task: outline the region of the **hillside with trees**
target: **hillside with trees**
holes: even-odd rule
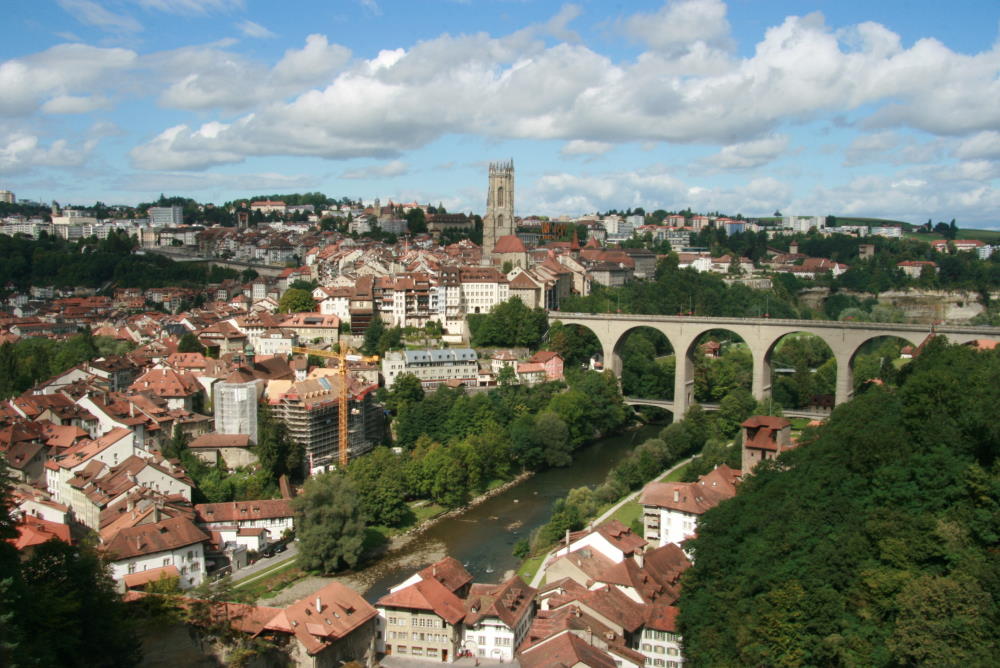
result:
[[[735,498],[705,513],[691,545],[696,563],[684,576],[680,620],[686,655],[697,665],[866,665],[994,665],[1000,649],[996,629],[1000,620],[1000,426],[995,417],[1000,397],[1000,352],[949,345],[939,336],[899,373],[897,389],[874,387],[835,411],[827,425],[804,433],[797,448],[756,469]]]
[[[120,287],[136,287],[145,289],[167,285],[201,285],[239,276],[236,270],[214,267],[210,271],[203,263],[181,263],[157,254],[137,255],[132,253],[137,244],[136,239],[123,232],[109,234],[105,240],[93,238],[72,242],[42,234],[38,240],[0,235],[0,286],[10,283],[23,290],[32,285],[70,288],[79,286],[98,288],[110,283]]]

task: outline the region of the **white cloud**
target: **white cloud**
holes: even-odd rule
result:
[[[114,13],[97,3],[90,0],[58,0],[59,5],[81,23],[111,32],[128,33],[139,32],[143,30],[143,25],[131,16]]]
[[[845,151],[845,166],[853,166],[868,163],[882,158],[889,151],[899,146],[902,138],[895,131],[884,131],[876,133],[860,135],[854,139]]]
[[[519,212],[548,215],[577,214],[617,208],[642,206],[649,210],[662,209],[681,209],[689,206],[696,210],[716,210],[753,215],[769,214],[776,208],[785,206],[791,196],[791,187],[773,178],[758,178],[732,188],[706,188],[689,184],[673,175],[664,167],[636,171],[587,175],[583,176],[565,173],[544,175],[528,188],[518,205]]]
[[[200,130],[193,132],[185,125],[174,126],[165,130],[148,143],[131,149],[130,156],[134,165],[142,169],[153,170],[166,170],[203,169],[213,165],[241,162],[245,157],[239,152],[205,148],[199,140],[210,139],[225,127],[216,123],[203,125]]]
[[[244,36],[255,38],[273,38],[277,35],[265,27],[257,23],[247,19],[237,23],[236,26]]]
[[[329,44],[325,35],[311,34],[306,37],[306,45],[301,49],[288,49],[273,70],[273,78],[280,83],[296,83],[309,84],[326,80],[347,63],[351,54],[350,50],[338,44]]]
[[[350,51],[343,46],[328,43],[324,35],[309,35],[303,48],[287,50],[281,60],[272,68],[227,49],[228,44],[187,47],[150,56],[145,60],[168,84],[159,99],[163,106],[192,110],[215,109],[237,110],[264,104],[300,93],[313,85],[328,82],[337,71],[341,70],[350,58]]]
[[[110,101],[106,98],[100,95],[88,96],[80,96],[60,95],[49,100],[41,106],[41,110],[46,113],[57,114],[76,114],[85,113],[99,109],[105,109],[109,107]]]
[[[705,159],[703,163],[711,167],[728,170],[735,169],[747,169],[757,167],[769,163],[782,155],[788,147],[789,139],[786,135],[775,135],[746,142],[725,146],[718,154]]]
[[[382,16],[382,11],[376,0],[359,0],[359,3],[372,14],[376,16]]]
[[[131,70],[139,59],[134,51],[117,48],[101,48],[80,44],[63,44],[29,56],[0,63],[0,115],[23,115],[34,111],[46,100],[50,100],[56,109],[72,105],[70,101],[55,101],[60,98],[71,97],[74,92],[82,92],[93,98],[96,89],[110,88],[113,79]]]
[[[407,174],[409,170],[408,166],[403,162],[399,160],[395,160],[381,165],[372,166],[346,171],[340,174],[340,178],[349,179],[370,179],[389,178]]]
[[[164,104],[193,109],[228,108],[256,102],[257,110],[215,137],[186,141],[188,148],[220,155],[315,155],[331,158],[392,157],[451,133],[500,138],[557,139],[606,143],[652,142],[745,144],[720,155],[734,167],[759,160],[746,152],[776,146],[753,139],[775,131],[779,125],[876,106],[892,98],[922,112],[896,119],[928,132],[937,127],[989,128],[1000,124],[1000,106],[986,103],[1000,96],[984,94],[1000,85],[1000,47],[971,57],[956,53],[928,39],[903,50],[896,35],[875,23],[833,33],[816,13],[806,17],[791,17],[768,30],[751,57],[736,59],[704,44],[723,34],[720,21],[694,31],[695,46],[681,54],[647,52],[632,62],[617,63],[585,46],[562,43],[546,47],[536,25],[498,39],[483,34],[440,37],[415,44],[408,50],[388,50],[341,71],[347,51],[313,35],[295,59],[287,55],[283,62],[312,63],[314,49],[320,66],[315,71],[303,65],[296,71],[309,71],[314,83],[339,72],[325,84],[285,103],[281,94],[293,89],[277,87],[232,53],[196,51],[172,71],[186,73],[163,96]],[[712,17],[713,2],[667,4],[666,10]],[[946,87],[954,100],[978,99],[965,110],[956,111],[954,105],[923,104]],[[266,80],[276,93],[265,98],[261,88],[246,83]],[[885,106],[870,122],[889,123]],[[290,80],[279,62],[270,75]]]
[[[289,175],[271,172],[242,174],[201,173],[195,174],[180,172],[151,172],[130,174],[119,180],[115,187],[121,190],[143,192],[224,190],[228,191],[249,192],[268,190],[298,189],[316,187],[318,182],[314,175]]]
[[[574,31],[568,28],[568,24],[580,16],[582,10],[578,5],[572,4],[564,4],[556,15],[545,24],[545,31],[560,40],[575,43],[580,41],[580,36]]]
[[[146,10],[157,10],[165,13],[185,15],[204,15],[212,13],[223,13],[245,9],[245,0],[132,0]]]
[[[857,136],[845,150],[844,165],[850,167],[873,163],[887,163],[897,165],[913,165],[931,162],[940,158],[945,140],[935,139],[920,143],[913,136],[895,131],[884,131]]]
[[[670,52],[684,52],[698,42],[718,48],[730,49],[733,45],[730,35],[730,27],[726,18],[727,8],[723,0],[668,0],[659,11],[652,13],[638,13],[619,23],[619,27],[624,33],[656,50]]]
[[[993,130],[988,130],[976,134],[962,141],[955,150],[956,157],[970,159],[981,158],[996,159],[1000,159],[1000,132]]]
[[[941,180],[941,170],[931,172],[867,175],[833,187],[819,187],[790,204],[788,208],[796,211],[891,218],[919,222],[932,218],[936,220],[956,218],[962,223],[975,224],[996,224],[995,212],[1000,208],[1000,190],[987,182],[962,180]]]
[[[96,140],[89,140],[79,147],[71,147],[66,140],[60,139],[45,147],[37,136],[29,134],[14,134],[0,140],[0,174],[14,174],[27,172],[37,167],[75,167],[83,164],[96,146]]]
[[[614,148],[614,144],[603,142],[580,140],[572,140],[562,147],[560,153],[565,156],[588,155],[602,155],[608,152]]]

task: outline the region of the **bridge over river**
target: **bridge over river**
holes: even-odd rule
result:
[[[964,343],[978,339],[1000,339],[1000,327],[940,325],[934,326],[917,324],[852,322],[751,318],[617,314],[596,314],[549,311],[549,321],[585,327],[595,334],[601,345],[606,369],[612,370],[620,379],[622,367],[620,352],[628,333],[639,327],[649,327],[663,334],[672,346],[677,360],[673,402],[631,399],[630,403],[642,402],[646,405],[659,405],[681,416],[694,401],[694,358],[699,337],[713,330],[726,330],[739,336],[747,345],[753,358],[752,393],[757,400],[765,400],[771,396],[771,359],[778,341],[787,334],[802,332],[816,335],[830,347],[836,360],[837,369],[835,403],[840,404],[850,399],[853,393],[853,361],[860,347],[871,339],[887,336],[898,337],[917,347],[933,332],[947,337],[951,342]]]
[[[649,399],[634,397],[624,397],[624,404],[634,406],[648,406],[660,408],[674,413],[674,402],[670,400]],[[782,409],[783,417],[817,419],[821,420],[829,417],[831,411],[799,409]],[[720,409],[720,404],[716,403],[701,403],[700,406],[707,411],[716,411]]]

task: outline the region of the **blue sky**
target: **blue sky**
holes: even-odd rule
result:
[[[956,218],[960,225],[1000,228],[1000,7],[996,2],[692,0],[569,3],[520,0],[11,0],[0,57],[0,186],[26,198],[76,203],[138,203],[165,193],[218,203],[259,193],[321,190],[330,195],[443,203],[451,211],[483,211],[488,161],[515,159],[518,214],[570,215],[637,206],[764,215],[774,212],[888,217],[916,222]]]

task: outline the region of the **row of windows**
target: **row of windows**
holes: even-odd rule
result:
[[[449,640],[446,634],[423,633],[402,631],[388,631],[386,635],[388,640],[407,640],[431,642],[447,643]]]
[[[447,628],[446,622],[440,618],[432,617],[417,617],[415,616],[410,618],[409,622],[413,627],[432,628]],[[386,619],[389,626],[403,626],[407,625],[407,619],[391,616]]]
[[[646,658],[645,665],[650,666],[662,667],[669,668],[680,668],[680,663],[676,661],[666,661],[662,659],[656,659]]]
[[[652,645],[649,643],[642,643],[642,652],[649,652],[651,651],[657,654],[663,654],[665,653],[671,656],[679,656],[679,651],[675,648],[665,648],[659,645]]]
[[[494,637],[494,645],[500,647],[512,647],[512,639],[508,637],[504,637]],[[478,645],[483,646],[487,645],[487,637],[483,635],[479,635],[477,641],[478,639]]]
[[[409,654],[413,656],[419,656],[438,657],[440,650],[433,648],[426,648],[426,654],[424,648],[420,647],[415,647],[409,648],[406,646],[397,646],[396,651],[397,654]]]
[[[646,628],[642,636],[655,640],[671,642],[678,642],[679,638],[678,634]]]

